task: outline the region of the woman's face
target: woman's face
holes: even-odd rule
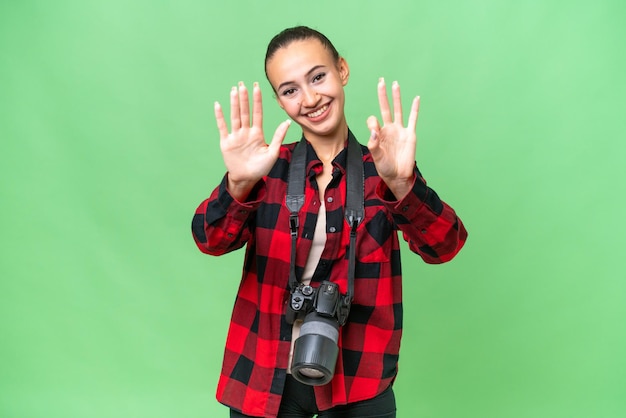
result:
[[[309,139],[324,137],[332,137],[341,132],[346,125],[344,113],[345,96],[343,87],[347,84],[349,76],[349,68],[343,57],[336,61],[328,50],[315,38],[292,42],[288,46],[278,49],[266,65],[268,78],[274,89],[279,105],[285,110],[289,117],[301,126],[305,135]]]

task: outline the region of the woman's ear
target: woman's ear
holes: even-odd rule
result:
[[[340,57],[338,61],[338,69],[341,81],[343,86],[346,86],[348,82],[350,73],[349,71],[349,67],[347,61],[342,57]]]

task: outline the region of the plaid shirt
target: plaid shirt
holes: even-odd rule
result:
[[[192,224],[192,232],[197,245],[203,253],[221,255],[247,245],[242,279],[236,299],[226,343],[223,366],[217,389],[218,401],[247,415],[274,417],[278,412],[286,376],[292,328],[285,320],[286,305],[289,298],[290,245],[289,212],[285,204],[289,163],[296,143],[281,146],[280,156],[270,173],[256,185],[246,202],[237,202],[226,189],[227,177],[197,209]],[[368,149],[362,145],[363,153],[365,191],[364,195],[365,219],[357,231],[355,294],[347,324],[340,328],[339,353],[334,377],[329,384],[314,387],[319,410],[376,397],[392,383],[396,375],[402,328],[402,296],[400,251],[397,230],[401,231],[411,250],[428,263],[441,263],[452,259],[464,244],[467,233],[456,213],[428,187],[416,167],[416,178],[411,193],[398,202],[378,175]],[[333,176],[325,191],[324,202],[327,213],[326,244],[312,279],[312,284],[327,280],[337,283],[344,294],[347,289],[349,230],[343,214],[346,192],[345,170],[347,153],[345,148],[333,161]],[[297,242],[296,273],[301,276],[311,246],[320,204],[316,177],[324,167],[308,143],[306,173],[305,202],[300,214],[300,227]]]

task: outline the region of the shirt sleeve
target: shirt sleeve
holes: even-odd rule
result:
[[[245,202],[239,202],[230,194],[226,187],[228,175],[225,175],[219,186],[215,188],[211,195],[198,206],[192,221],[192,234],[196,244],[203,253],[214,255],[221,255],[240,248],[248,241],[251,235],[251,229],[250,222],[253,218],[256,211],[262,202],[266,192],[265,182],[263,180],[258,183],[251,192]]]
[[[383,203],[391,213],[398,229],[402,232],[404,240],[408,242],[410,250],[421,256],[425,262],[432,264],[444,263],[452,259],[462,248],[467,238],[467,232],[461,220],[450,206],[441,200],[434,190],[427,186],[416,166],[414,183],[410,192],[402,200],[397,200],[386,184],[381,180],[376,191]]]

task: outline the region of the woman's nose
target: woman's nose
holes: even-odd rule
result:
[[[306,107],[315,107],[319,100],[319,95],[315,90],[311,89],[304,89],[303,92],[303,98],[302,105]]]

